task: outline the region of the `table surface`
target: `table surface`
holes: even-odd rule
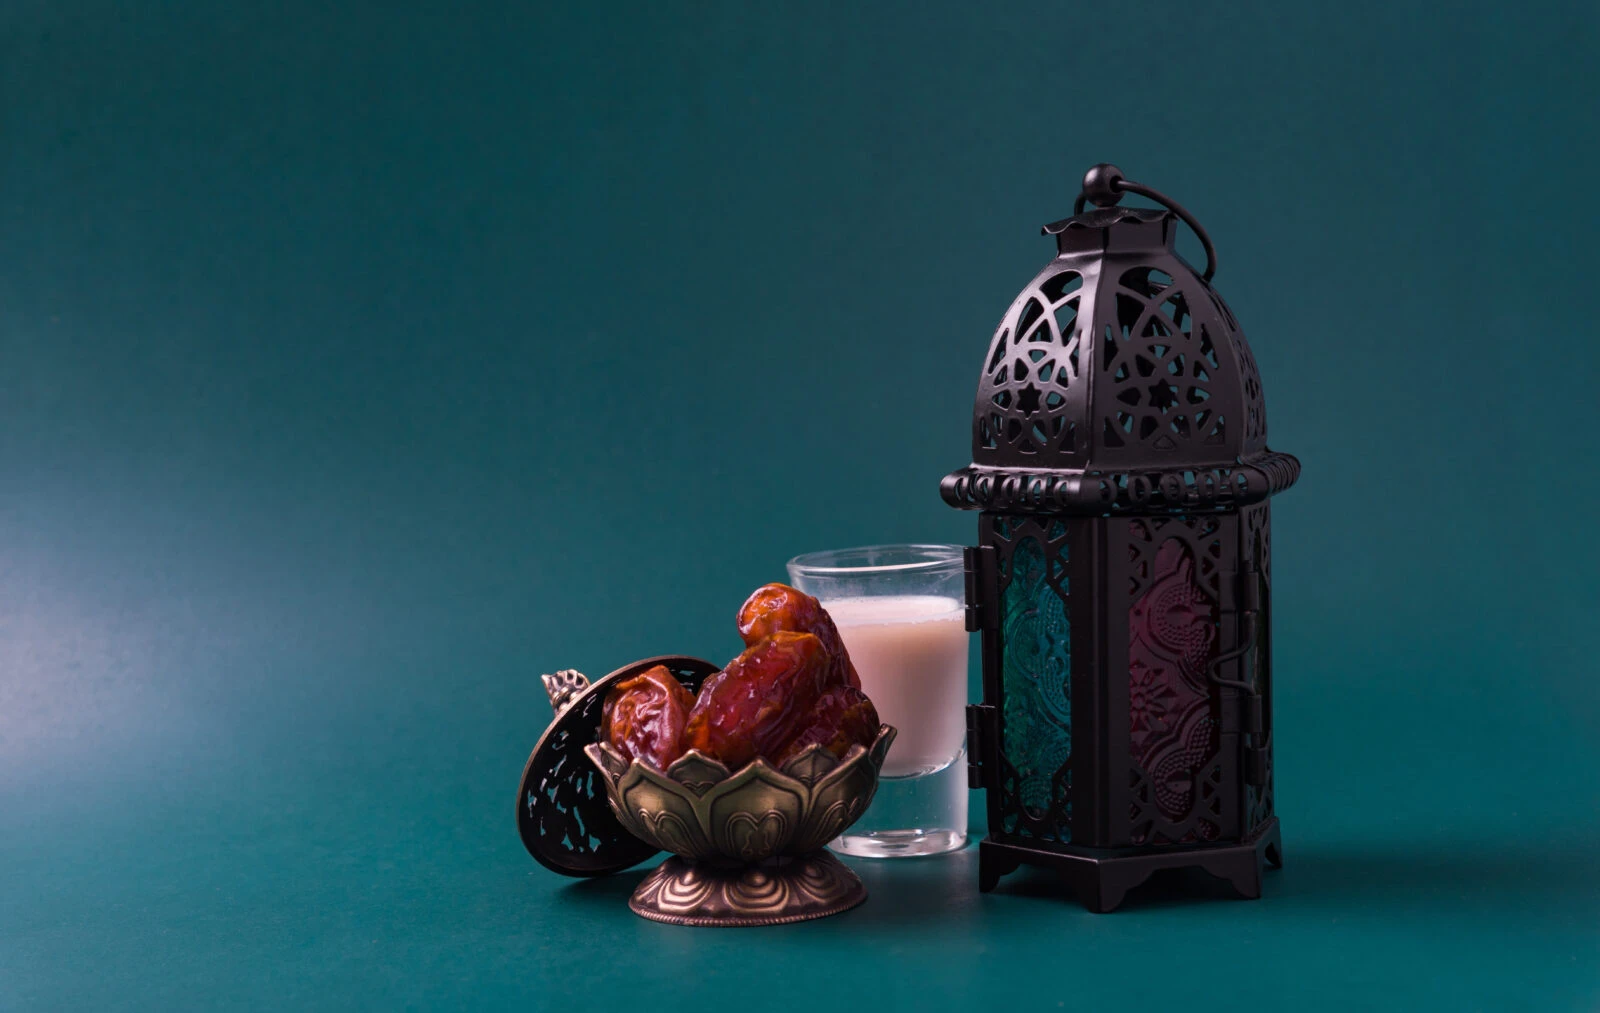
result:
[[[633,916],[624,905],[645,867],[596,880],[566,880],[539,867],[522,851],[512,820],[517,773],[547,711],[534,673],[469,664],[408,674],[398,656],[379,674],[348,658],[291,687],[235,666],[209,668],[228,727],[197,725],[190,699],[129,716],[111,689],[86,692],[76,703],[103,701],[98,734],[112,736],[89,778],[58,794],[49,782],[8,792],[0,861],[5,932],[0,937],[0,1006],[23,1008],[623,1008],[641,992],[655,1008],[686,1011],[751,1000],[770,1010],[812,1009],[819,995],[867,993],[881,1009],[966,1009],[1001,1000],[1032,1009],[1179,998],[1187,1009],[1236,1009],[1241,991],[1262,1008],[1586,1009],[1597,999],[1597,881],[1591,810],[1575,818],[1563,810],[1593,790],[1578,774],[1484,797],[1471,754],[1417,755],[1366,767],[1325,762],[1314,702],[1283,706],[1279,782],[1287,861],[1256,902],[1235,899],[1203,876],[1139,889],[1118,913],[1092,915],[1061,896],[1047,876],[1019,872],[989,896],[976,891],[976,849],[927,860],[851,861],[871,890],[866,905],[830,920],[756,930],[706,930],[657,925]],[[159,724],[166,752],[134,767],[115,735],[134,721]],[[1295,702],[1308,676],[1290,670],[1281,696]],[[1546,750],[1561,731],[1555,715],[1544,715]],[[1515,826],[1484,812],[1504,804],[1518,817]],[[1450,798],[1445,810],[1426,806],[1429,793]]]
[[[1593,1010],[1600,1007],[1600,718],[1594,417],[1594,74],[1600,7],[1577,0],[1494,5],[1145,2],[1084,12],[1080,5],[726,5],[12,0],[0,21],[0,1010],[597,1009],[1181,1009]],[[1252,903],[1199,883],[1151,884],[1113,915],[1091,915],[1024,873],[979,896],[974,856],[856,865],[872,892],[864,907],[818,923],[728,933],[654,925],[624,907],[643,869],[583,883],[553,876],[525,855],[512,823],[517,775],[549,717],[538,674],[570,666],[596,674],[652,654],[733,655],[732,610],[797,552],[885,541],[970,542],[976,519],[939,501],[939,477],[968,461],[973,384],[996,319],[1053,250],[1037,226],[1069,212],[1082,168],[1108,158],[1192,209],[1218,245],[1217,285],[1248,332],[1271,407],[1272,447],[1302,457],[1304,477],[1273,504],[1276,785],[1287,863]]]

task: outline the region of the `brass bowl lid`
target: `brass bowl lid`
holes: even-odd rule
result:
[[[628,868],[658,853],[658,849],[627,832],[610,808],[603,779],[583,751],[598,738],[604,699],[613,683],[662,664],[693,694],[719,666],[689,656],[663,656],[636,661],[592,683],[571,669],[543,677],[556,715],[532,752],[520,780],[517,802],[517,827],[523,843],[531,855],[545,867],[565,875],[580,877],[605,875]]]

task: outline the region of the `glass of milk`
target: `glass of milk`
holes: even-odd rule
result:
[[[968,787],[965,761],[965,708],[967,701],[968,638],[964,614],[965,595],[963,549],[957,545],[906,544],[869,546],[799,555],[787,564],[792,585],[819,599],[833,618],[864,687],[883,721],[898,730],[882,769],[877,795],[866,813],[829,847],[852,856],[889,857],[929,855],[953,851],[966,845]]]

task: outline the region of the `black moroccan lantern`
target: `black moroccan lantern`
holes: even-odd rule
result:
[[[1072,217],[1043,228],[1057,240],[1058,256],[1017,296],[989,347],[975,402],[972,464],[944,478],[940,492],[951,506],[980,511],[978,546],[968,550],[968,625],[982,634],[984,703],[968,708],[972,785],[986,789],[988,835],[980,845],[980,888],[988,890],[1022,862],[1055,868],[1090,909],[1107,912],[1156,870],[1197,866],[1226,879],[1245,897],[1259,897],[1264,862],[1280,865],[1280,832],[1273,811],[1270,633],[1270,498],[1298,478],[1298,460],[1269,450],[1261,385],[1251,351],[1234,317],[1210,283],[1217,261],[1207,234],[1180,205],[1105,164],[1088,172]],[[1180,219],[1200,237],[1208,263],[1199,273],[1173,249]],[[1117,208],[1124,193],[1140,194],[1165,208]]]

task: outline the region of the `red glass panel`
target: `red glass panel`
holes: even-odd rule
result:
[[[1185,541],[1170,537],[1156,549],[1150,583],[1129,608],[1129,685],[1130,743],[1133,762],[1146,774],[1152,799],[1162,816],[1175,823],[1186,819],[1195,805],[1200,772],[1217,752],[1217,728],[1211,712],[1207,666],[1217,652],[1217,605],[1197,582],[1195,560]],[[1215,836],[1218,827],[1202,821],[1200,837]]]

